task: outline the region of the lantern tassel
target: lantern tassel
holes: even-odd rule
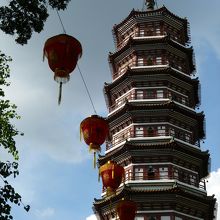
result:
[[[100,169],[99,167],[98,179],[98,182],[100,182],[100,178],[101,174]]]
[[[93,158],[93,160],[94,170],[96,167],[96,153],[95,150],[93,156],[94,154]]]
[[[114,179],[114,165],[113,163],[112,174],[112,179]]]
[[[62,82],[60,82],[59,91],[58,101],[58,105],[60,105],[62,96]]]

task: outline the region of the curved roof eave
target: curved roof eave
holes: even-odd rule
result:
[[[156,9],[152,11],[141,11],[135,10],[133,9],[128,16],[124,19],[118,24],[115,24],[113,27],[113,31],[116,31],[127,22],[132,18],[139,15],[143,16],[144,14],[148,15],[146,14],[151,14],[152,16],[152,13],[166,13],[171,16],[177,20],[186,24],[187,26],[187,22],[186,18],[182,18],[178,16],[171,12],[163,5],[161,8]]]

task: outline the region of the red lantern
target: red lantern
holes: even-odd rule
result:
[[[115,193],[117,188],[118,188],[122,181],[122,179],[124,176],[124,172],[125,172],[123,167],[112,161],[108,161],[107,163],[101,166],[99,171],[100,175],[102,178],[103,185],[107,190],[107,196]]]
[[[94,152],[94,168],[96,160],[95,157],[96,156],[96,152],[99,152],[101,149],[100,145],[102,145],[106,139],[109,130],[108,125],[105,119],[101,117],[96,115],[93,115],[83,120],[80,125],[80,132],[83,136],[84,140],[89,147],[89,150]]]
[[[118,215],[120,220],[133,220],[135,219],[135,215],[137,210],[137,206],[135,202],[130,200],[126,200],[122,199],[121,202],[120,200],[116,207],[116,211]]]
[[[60,83],[60,87],[59,104],[61,100],[61,95],[62,83],[65,83],[69,81],[69,75],[75,68],[78,60],[81,56],[82,52],[82,47],[79,41],[73,37],[66,34],[61,34],[50,38],[45,42],[44,49],[44,57],[46,56],[48,59],[48,63],[50,68],[54,73],[54,80]]]

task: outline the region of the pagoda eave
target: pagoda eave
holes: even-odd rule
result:
[[[216,200],[213,196],[205,196],[204,193],[193,193],[193,191],[189,191],[190,189],[186,190],[184,186],[180,185],[177,183],[173,183],[170,187],[166,186],[160,187],[150,187],[139,188],[127,186],[126,185],[117,191],[116,195],[109,197],[105,197],[101,199],[95,199],[93,204],[96,210],[103,209],[102,213],[109,214],[108,208],[110,204],[113,208],[117,202],[123,198],[127,198],[127,194],[129,199],[131,198],[136,201],[138,201],[141,205],[138,206],[138,211],[141,207],[145,207],[145,204],[158,202],[166,200],[168,205],[172,207],[174,213],[178,207],[178,210],[181,206],[188,207],[187,209],[183,209],[178,211],[184,212],[187,216],[188,213],[189,215],[191,210],[198,210],[198,204],[200,205],[200,209],[197,215],[200,218],[205,216],[209,220],[213,219],[214,215],[213,212]],[[157,211],[157,209],[154,210]]]
[[[152,44],[165,43],[174,47],[178,49],[183,51],[190,56],[192,56],[193,52],[193,48],[191,47],[186,47],[171,39],[172,38],[168,35],[164,35],[166,36],[161,36],[143,37],[131,37],[124,46],[115,52],[109,54],[109,60],[113,60],[114,59],[119,55],[128,49],[132,46],[139,45],[148,44]]]

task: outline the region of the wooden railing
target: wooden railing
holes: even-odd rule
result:
[[[173,100],[181,104],[188,106],[190,106],[189,101],[185,99],[185,102],[182,98],[180,94],[179,96],[171,92],[169,94],[168,90],[163,90],[163,93],[159,94],[158,95],[155,91],[153,94],[145,94],[148,92],[142,93],[144,94],[139,94],[136,92],[132,92],[126,95],[119,99],[117,99],[117,103],[114,104],[109,107],[109,111],[110,113],[124,104],[129,100],[143,100],[158,99],[156,100],[162,99],[166,99],[168,98]]]
[[[158,126],[160,126],[161,125],[156,125],[142,126],[144,128],[141,131],[135,130],[134,126],[131,127],[120,132],[119,131],[117,135],[113,135],[112,140],[106,142],[106,150],[108,150],[119,144],[120,144],[130,138],[147,138],[158,137],[163,136],[168,137],[172,136],[177,139],[181,140],[190,144],[200,147],[199,141],[194,143],[192,138],[192,134],[188,133],[187,132],[167,124],[160,124],[166,128],[158,131]],[[142,125],[138,126],[139,127]]]
[[[131,172],[127,174],[123,180],[123,182],[131,181],[135,181],[160,180],[177,180],[183,183],[194,186],[201,189],[206,190],[206,185],[205,180],[203,180],[200,182],[196,181],[198,180],[193,180],[188,177],[175,176],[173,172],[173,174],[165,174],[165,175],[162,173],[160,174],[156,172],[155,173],[154,175],[149,175],[145,172]]]
[[[122,183],[129,183],[129,181],[146,181],[147,184],[147,181],[155,181],[172,180],[176,180],[188,185],[193,186],[206,191],[206,184],[205,180],[200,181],[200,182],[197,180],[193,180],[188,177],[175,176],[174,173],[169,175],[160,175],[157,173],[156,172],[154,176],[152,175],[147,175],[146,172],[131,172],[127,174],[125,174],[124,180],[123,178]],[[103,186],[103,192],[105,192],[105,188]]]
[[[145,67],[149,66],[147,67],[159,66],[164,65],[164,66],[168,64],[166,63],[158,63],[154,62],[150,63],[146,61],[142,62],[144,63],[139,63],[136,61],[131,62],[129,65],[124,66],[126,67],[121,68],[113,74],[113,78],[114,80],[122,75],[126,72],[128,68],[137,67]]]

